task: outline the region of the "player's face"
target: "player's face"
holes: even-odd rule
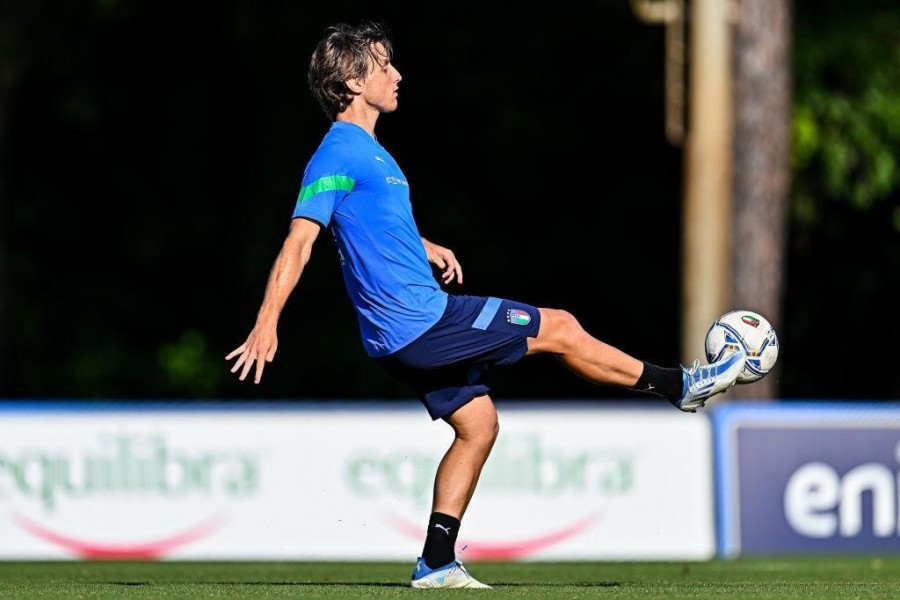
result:
[[[375,44],[370,59],[370,70],[363,84],[362,98],[371,106],[383,114],[395,111],[398,104],[398,85],[402,78],[399,72],[390,62],[382,44]]]

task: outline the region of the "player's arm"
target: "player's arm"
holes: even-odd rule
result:
[[[255,363],[256,365],[254,383],[258,384],[262,376],[265,363],[273,360],[278,347],[277,332],[277,322],[288,298],[296,286],[305,267],[311,256],[312,247],[322,226],[311,220],[303,218],[294,218],[282,247],[270,271],[262,303],[257,315],[256,323],[245,342],[226,356],[226,360],[237,359],[231,369],[232,374],[242,369],[239,379],[243,381]]]
[[[463,280],[463,275],[461,266],[453,251],[432,242],[423,237],[422,241],[425,248],[427,259],[430,263],[436,265],[441,272],[442,283],[447,284],[456,279],[457,283],[462,284]]]

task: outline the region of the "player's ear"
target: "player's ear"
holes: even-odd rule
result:
[[[350,91],[356,94],[361,94],[363,89],[364,82],[364,78],[354,78],[346,81],[345,83]]]

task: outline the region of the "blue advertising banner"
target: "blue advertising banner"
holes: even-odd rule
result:
[[[790,403],[755,405],[719,405],[711,411],[715,435],[719,554],[727,558],[739,555],[842,553],[900,553],[900,403],[863,404],[850,402]]]

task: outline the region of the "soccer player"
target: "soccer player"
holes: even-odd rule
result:
[[[733,386],[746,358],[738,351],[713,364],[667,368],[641,361],[590,335],[569,312],[496,297],[483,297],[448,293],[442,286],[463,282],[463,270],[454,252],[421,236],[414,218],[406,176],[374,132],[379,116],[397,110],[400,74],[392,63],[393,46],[381,24],[365,22],[355,26],[340,24],[328,28],[312,55],[308,75],[311,90],[332,124],[306,166],[286,239],[272,266],[256,321],[245,342],[228,354],[226,360],[236,359],[230,369],[243,381],[252,370],[258,385],[267,362],[273,361],[278,346],[277,324],[281,311],[300,278],[321,229],[329,229],[339,254],[344,280],[357,315],[363,345],[368,354],[391,375],[408,386],[423,403],[431,418],[446,421],[456,434],[436,472],[431,513],[422,552],[411,574],[412,588],[489,587],[473,578],[456,557],[454,546],[463,517],[499,431],[497,412],[482,377],[488,368],[516,363],[527,356],[549,352],[576,375],[599,385],[615,386],[661,395],[681,411],[694,412],[710,397]]]

